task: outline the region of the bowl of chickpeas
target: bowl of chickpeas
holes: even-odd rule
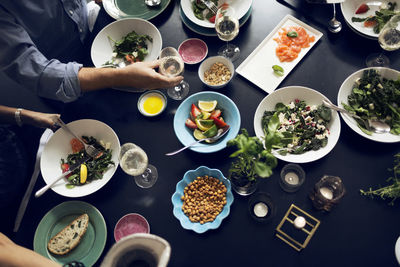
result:
[[[203,233],[211,229],[215,229],[219,227],[223,219],[229,215],[230,211],[230,207],[234,199],[232,194],[230,181],[225,177],[219,169],[211,169],[205,166],[201,166],[194,170],[190,170],[186,172],[183,178],[176,186],[176,190],[172,197],[173,209],[173,214],[180,222],[183,228],[188,230],[192,230],[198,233]]]

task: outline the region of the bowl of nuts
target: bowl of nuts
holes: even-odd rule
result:
[[[216,89],[222,88],[228,84],[232,78],[235,72],[233,63],[227,58],[222,56],[214,56],[208,58],[201,63],[199,67],[198,72],[199,77],[204,84],[211,88]]]
[[[176,186],[176,190],[172,197],[173,209],[173,214],[180,222],[183,228],[188,230],[192,230],[198,233],[203,233],[210,229],[215,229],[219,227],[223,219],[229,215],[230,211],[230,207],[233,201],[233,195],[231,191],[231,185],[229,180],[225,178],[221,171],[217,169],[211,169],[205,166],[201,166],[194,170],[190,170],[186,172],[182,180]]]

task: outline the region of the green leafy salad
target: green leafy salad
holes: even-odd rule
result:
[[[364,26],[367,27],[373,27],[373,29],[374,33],[379,34],[382,29],[387,22],[395,15],[399,13],[398,11],[395,11],[396,6],[396,2],[388,2],[386,6],[381,7],[378,11],[375,11],[375,15],[373,16],[361,17],[352,17],[352,22],[364,22]]]
[[[363,119],[376,119],[384,121],[392,127],[390,133],[396,135],[400,135],[400,76],[396,81],[387,79],[382,77],[377,70],[373,69],[365,70],[362,77],[356,81],[348,98],[348,104],[342,103],[343,107],[347,110],[359,116]],[[356,120],[360,129],[367,134],[371,135],[373,133],[366,129],[362,122]]]
[[[71,188],[92,182],[94,180],[102,179],[105,171],[107,171],[110,166],[115,164],[112,160],[112,150],[110,149],[108,144],[102,144],[102,142],[99,142],[93,137],[82,136],[83,141],[90,145],[92,145],[98,149],[102,151],[96,158],[91,158],[84,163],[82,163],[80,167],[75,169],[72,173],[67,176],[68,184],[66,184],[66,188]],[[84,160],[90,156],[86,152],[82,144],[78,141],[81,145],[77,145],[76,139],[72,139],[71,142],[73,153],[69,154],[66,160],[61,158],[61,168],[63,173],[69,170],[70,167],[84,161]]]
[[[134,30],[122,38],[122,39],[118,41],[112,40],[109,36],[108,38],[114,43],[113,54],[112,59],[103,65],[114,65],[117,67],[120,62],[124,61],[130,64],[135,62],[139,62],[143,61],[145,57],[148,53],[147,41],[151,42],[154,40],[148,35],[143,35],[137,34]]]
[[[198,20],[203,20],[205,19],[213,23],[215,22],[215,14],[208,9],[204,3],[203,3],[199,0],[193,0],[192,2],[192,6],[193,12],[196,18],[200,19]],[[217,7],[218,5],[218,0],[209,0],[212,1]]]
[[[295,154],[302,154],[308,151],[317,150],[327,145],[329,133],[328,125],[331,119],[331,113],[330,109],[322,105],[308,105],[302,100],[296,99],[287,105],[280,102],[276,104],[274,111],[265,111],[261,121],[262,127],[266,137],[265,142],[273,143],[273,147],[279,154],[284,155],[288,153]],[[270,129],[274,129],[273,133]]]

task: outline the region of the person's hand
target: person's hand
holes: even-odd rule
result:
[[[56,129],[55,122],[57,118],[60,118],[60,114],[42,113],[29,110],[22,110],[21,113],[21,118],[23,123],[25,124],[29,124],[37,127],[44,128]]]
[[[124,86],[128,87],[132,87],[146,89],[170,88],[178,84],[183,80],[183,76],[172,77],[168,77],[156,72],[155,68],[159,67],[161,61],[159,60],[149,62],[137,62],[129,65],[124,68],[120,69],[123,80]]]

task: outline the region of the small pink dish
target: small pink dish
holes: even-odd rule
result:
[[[179,53],[186,64],[196,64],[200,62],[207,56],[208,52],[208,48],[205,42],[200,39],[196,38],[192,38],[184,41],[179,45],[178,50]]]
[[[127,214],[121,218],[119,220],[116,225],[114,229],[114,238],[117,242],[122,238],[129,235],[137,233],[149,233],[150,231],[150,227],[147,221],[144,217],[139,214],[135,213],[129,213],[131,214]]]

